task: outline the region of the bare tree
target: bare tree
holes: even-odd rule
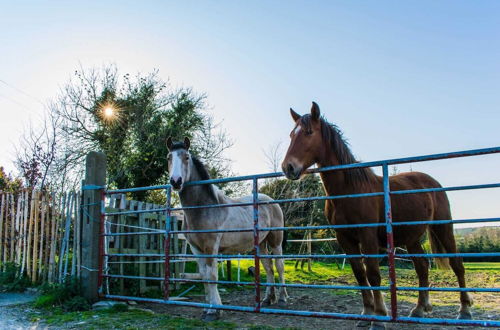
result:
[[[22,175],[28,187],[44,189],[53,183],[54,175],[57,171],[55,167],[58,155],[58,149],[61,143],[60,138],[60,132],[61,118],[49,112],[45,117],[40,127],[35,128],[31,122],[22,136],[19,147],[16,153],[16,164]]]
[[[279,141],[274,144],[269,146],[266,150],[263,151],[268,165],[271,171],[276,172],[282,171],[281,170],[281,164],[283,156],[283,150],[282,141]]]

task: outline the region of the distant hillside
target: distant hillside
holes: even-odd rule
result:
[[[488,237],[490,239],[494,241],[500,241],[500,227],[477,227],[475,228],[465,228],[455,229],[454,231],[456,236],[464,237],[465,239],[469,239],[482,236],[484,237]]]
[[[459,228],[454,230],[455,235],[460,236],[465,236],[471,233],[472,233],[478,229],[480,228]]]
[[[500,227],[480,227],[478,228],[467,228],[455,230],[457,246],[459,251],[465,253],[491,253],[500,252]],[[475,262],[479,261],[496,262],[500,261],[500,257],[486,256],[481,257],[465,257],[464,261],[471,261]]]

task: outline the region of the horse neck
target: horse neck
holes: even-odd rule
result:
[[[329,195],[342,195],[347,194],[364,192],[369,189],[366,184],[356,185],[347,181],[345,175],[346,171],[334,170],[336,171],[321,172],[320,175],[323,185],[325,192]],[[340,164],[335,154],[331,152],[324,153],[324,156],[317,162],[317,166],[320,168],[332,166],[336,166],[340,165]]]
[[[187,185],[179,193],[180,200],[183,207],[190,206],[199,206],[220,204],[219,200],[212,194],[208,192],[208,185]],[[218,208],[212,209],[201,208],[197,209],[190,209],[184,210],[185,219],[184,224],[184,229],[191,230],[213,229],[218,227],[217,226],[218,217],[213,218],[214,211],[222,210]],[[197,181],[201,180],[200,175],[192,173],[192,177],[190,181]]]
[[[182,206],[199,206],[206,205],[217,204],[217,199],[206,191],[210,188],[206,185],[188,185],[183,188],[179,193],[180,200]],[[198,173],[194,170],[194,166],[191,176],[190,181],[200,181],[201,179]]]

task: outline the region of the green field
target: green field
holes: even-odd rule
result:
[[[137,310],[122,311],[118,310],[79,312],[64,312],[58,308],[54,310],[47,310],[41,314],[33,314],[34,318],[48,325],[71,327],[90,329],[110,329],[115,328],[126,329],[151,328],[174,329],[182,327],[188,329],[207,329],[218,328],[231,329],[235,328],[258,329],[270,329],[266,327],[222,322],[204,323],[197,319],[180,318],[165,314],[153,314],[147,311]],[[341,271],[335,263],[314,262],[311,272],[307,271],[307,266],[302,269],[295,270],[295,261],[286,261],[286,282],[293,283],[355,285],[356,283],[348,265]],[[487,262],[483,263],[466,263],[466,279],[469,287],[500,287],[500,263]],[[496,311],[500,303],[500,295],[485,293],[475,293],[474,298],[474,306],[486,311]],[[437,270],[432,269],[430,273],[430,280],[431,286],[456,287],[457,283],[454,275],[451,271]],[[458,292],[431,292],[431,299],[434,306],[447,305],[457,306],[458,301]],[[397,284],[401,286],[418,286],[414,269],[397,269]],[[253,260],[242,260],[240,264],[241,268],[241,281],[250,282],[254,280],[247,272],[248,267],[253,266]],[[398,300],[414,304],[417,300],[418,292],[398,292]],[[341,295],[357,295],[357,291],[347,290],[328,290],[326,294]],[[244,294],[252,295],[250,287],[238,287],[221,285],[229,295],[232,290],[248,290]],[[383,280],[382,285],[388,285],[387,277],[387,267],[381,267]],[[236,280],[237,269],[236,262],[233,262],[233,280]],[[202,293],[201,285],[187,295]],[[156,296],[160,292],[150,292],[150,296]],[[264,269],[260,269],[263,275],[261,280],[265,280]],[[179,292],[191,286],[186,284]],[[293,287],[288,290],[293,295]],[[84,322],[84,326],[77,325],[80,322]],[[219,280],[226,280],[221,275]]]

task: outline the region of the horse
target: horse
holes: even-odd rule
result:
[[[233,199],[227,196],[213,184],[193,185],[187,184],[190,182],[210,179],[207,169],[199,159],[189,151],[190,141],[187,137],[183,142],[174,142],[168,137],[167,146],[169,151],[168,158],[168,171],[172,188],[178,192],[181,204],[184,207],[253,202],[253,195]],[[184,217],[183,230],[211,230],[253,228],[254,222],[254,211],[252,206],[236,206],[232,207],[184,209]],[[224,233],[186,233],[186,239],[195,255],[203,254],[208,255],[247,253],[254,248],[254,232],[226,232]],[[282,255],[283,231],[259,231],[259,240],[260,255]],[[284,218],[280,206],[276,204],[259,205],[259,210],[258,224],[260,228],[279,227],[284,227]],[[218,281],[217,258],[197,258],[198,268],[203,280]],[[267,286],[262,306],[277,304],[281,306],[286,305],[288,295],[285,286],[280,286],[278,296],[274,286]],[[212,305],[223,305],[216,284],[210,283],[204,283],[206,302]],[[265,270],[268,283],[274,284],[273,260],[269,258],[262,258],[261,261]],[[282,258],[274,258],[280,284],[285,285],[284,270],[284,262]],[[221,312],[214,309],[204,309],[202,320],[211,321],[217,319],[221,316]],[[258,194],[258,201],[271,201],[271,198],[263,194]]]
[[[290,113],[295,126],[290,134],[291,141],[282,164],[283,171],[288,179],[297,180],[303,176],[307,168],[315,164],[318,168],[356,163],[357,162],[338,127],[330,123],[320,115],[319,106],[313,101],[310,113],[301,116],[290,108]],[[427,220],[451,220],[451,211],[446,192],[436,192],[427,193],[392,195],[391,199],[393,222]],[[385,222],[384,201],[382,196],[326,200],[324,213],[329,222],[333,225],[355,224]],[[394,227],[394,245],[405,247],[410,254],[420,254],[425,253],[420,241],[427,229],[433,253],[456,253],[457,249],[453,232],[453,224],[420,224]],[[383,178],[377,175],[369,168],[356,168],[348,170],[325,171],[320,173],[324,190],[327,196],[377,192],[383,191]],[[376,227],[336,229],[337,241],[346,254],[377,254],[380,248],[387,247],[386,226]],[[389,181],[391,191],[430,188],[440,188],[438,181],[426,174],[418,172],[408,172],[390,176]],[[355,277],[360,286],[380,286],[381,280],[379,262],[376,258],[364,258],[364,266],[361,258],[350,258],[350,263]],[[376,290],[362,290],[363,315],[388,315],[381,291]],[[462,258],[455,257],[447,259],[436,259],[436,263],[444,265],[448,262],[457,277],[460,288],[466,288],[465,273]],[[421,256],[412,259],[417,274],[420,287],[429,287],[428,275],[429,261]],[[410,317],[423,317],[424,313],[432,310],[428,291],[419,291],[418,304],[411,310]],[[458,319],[472,319],[470,308],[473,300],[467,292],[460,291],[460,306]],[[385,329],[384,323],[360,321],[357,326],[370,326],[376,329]]]

